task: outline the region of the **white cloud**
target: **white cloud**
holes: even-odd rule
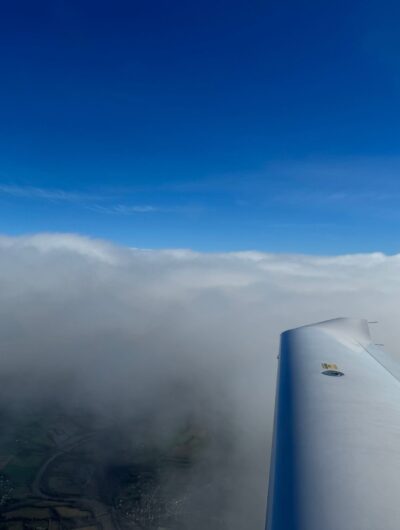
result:
[[[127,216],[132,215],[139,214],[162,213],[179,213],[183,214],[196,213],[202,211],[202,208],[195,206],[173,206],[169,207],[146,204],[119,204],[114,204],[102,205],[98,204],[88,205],[87,208],[95,212],[107,214],[111,214]]]
[[[94,204],[89,207],[90,210],[101,213],[109,214],[130,215],[140,213],[145,213],[166,212],[170,210],[165,209],[155,206],[146,204],[142,205],[129,205],[121,204],[105,205]]]
[[[51,201],[56,201],[79,202],[89,198],[93,200],[95,197],[79,192],[72,192],[60,189],[50,189],[31,186],[10,185],[6,184],[0,184],[0,194],[9,195],[18,198],[22,198],[39,199]]]
[[[157,421],[174,425],[189,413],[195,413],[214,434],[213,452],[206,457],[206,467],[214,466],[215,491],[223,489],[221,483],[229,479],[230,491],[222,504],[230,529],[262,529],[266,499],[266,479],[272,423],[274,388],[280,332],[287,328],[339,316],[363,317],[382,322],[374,332],[377,342],[382,342],[396,354],[400,345],[398,298],[400,294],[400,255],[389,256],[379,253],[330,257],[246,252],[211,254],[176,249],[157,251],[118,247],[106,242],[69,234],[38,234],[18,238],[0,237],[0,333],[2,337],[0,371],[3,382],[16,377],[24,379],[18,394],[52,396],[56,389],[69,401],[85,400],[86,405],[103,413],[116,404],[128,414],[159,414]],[[222,458],[219,436],[228,427],[234,450],[230,459]],[[185,397],[171,408],[170,396],[178,382],[183,384]],[[193,471],[193,485],[202,484],[203,476]],[[201,502],[212,502],[209,496]]]
[[[141,214],[163,213],[164,214],[192,214],[201,212],[204,208],[195,205],[177,206],[162,206],[150,204],[137,204],[116,202],[117,196],[112,193],[86,193],[82,191],[69,191],[62,189],[56,189],[28,186],[4,184],[0,184],[0,195],[7,196],[14,199],[44,201],[52,203],[71,203],[96,213],[127,216]]]

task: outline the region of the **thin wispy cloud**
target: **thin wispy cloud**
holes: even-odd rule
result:
[[[298,211],[305,208],[316,211],[335,213],[343,212],[347,214],[372,215],[376,218],[382,218],[390,214],[395,215],[398,210],[397,204],[400,198],[400,187],[399,183],[400,167],[400,161],[398,157],[388,157],[384,158],[376,157],[346,158],[338,157],[333,159],[297,161],[271,164],[265,171],[279,183],[279,187],[268,194],[264,201],[265,208],[275,204],[287,209],[289,213]]]
[[[152,205],[125,205],[121,204],[111,205],[103,205],[95,204],[88,207],[93,211],[101,213],[110,214],[130,215],[138,213],[153,213],[163,211],[163,209]]]
[[[80,192],[72,192],[61,189],[51,189],[39,187],[29,186],[10,185],[6,184],[0,184],[0,194],[6,195],[18,198],[39,199],[51,201],[56,201],[79,202],[92,199],[95,200],[94,196]]]
[[[71,203],[97,213],[126,216],[138,214],[173,213],[194,213],[199,212],[203,209],[198,206],[163,206],[145,203],[143,204],[130,204],[115,202],[116,197],[110,194],[103,193],[76,191],[69,191],[58,188],[50,188],[4,184],[0,184],[0,195],[6,196],[16,199],[40,200],[41,201]]]
[[[310,203],[315,205],[338,204],[344,205],[361,203],[364,205],[367,203],[375,203],[387,201],[398,200],[400,197],[400,193],[388,193],[377,190],[373,191],[334,191],[330,190],[312,191],[295,190],[276,195],[273,200],[294,204],[299,204]]]
[[[202,211],[203,208],[196,206],[185,206],[167,207],[147,204],[141,205],[118,204],[112,205],[103,205],[95,204],[88,207],[93,211],[108,214],[123,215],[127,216],[141,213],[145,214],[158,213],[196,213]]]

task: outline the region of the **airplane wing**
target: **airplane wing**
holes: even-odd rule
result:
[[[400,369],[396,361],[374,345],[371,340],[367,322],[363,320],[340,318],[287,331],[282,334],[277,385],[273,449],[271,463],[266,530],[400,530]]]

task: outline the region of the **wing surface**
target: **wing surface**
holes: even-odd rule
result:
[[[272,453],[266,530],[400,530],[400,368],[395,360],[374,346],[371,340],[367,322],[363,320],[340,318],[287,331],[282,333],[277,387],[273,449]]]

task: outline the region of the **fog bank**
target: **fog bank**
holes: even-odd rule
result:
[[[28,402],[59,402],[69,407],[85,408],[104,421],[134,422],[151,417],[152,442],[161,444],[190,418],[207,431],[208,444],[198,464],[191,470],[192,505],[198,503],[201,512],[224,511],[226,528],[254,530],[263,528],[279,336],[287,328],[340,316],[360,317],[381,322],[372,331],[374,338],[395,354],[400,350],[398,324],[400,284],[400,255],[388,256],[378,253],[328,257],[272,254],[256,252],[210,254],[181,250],[144,250],[121,247],[107,242],[68,234],[38,234],[31,237],[0,237],[0,333],[2,337],[0,363],[0,400],[12,418]],[[211,530],[223,528],[221,521],[199,517],[199,523],[188,524],[188,528],[199,528],[206,521]]]

